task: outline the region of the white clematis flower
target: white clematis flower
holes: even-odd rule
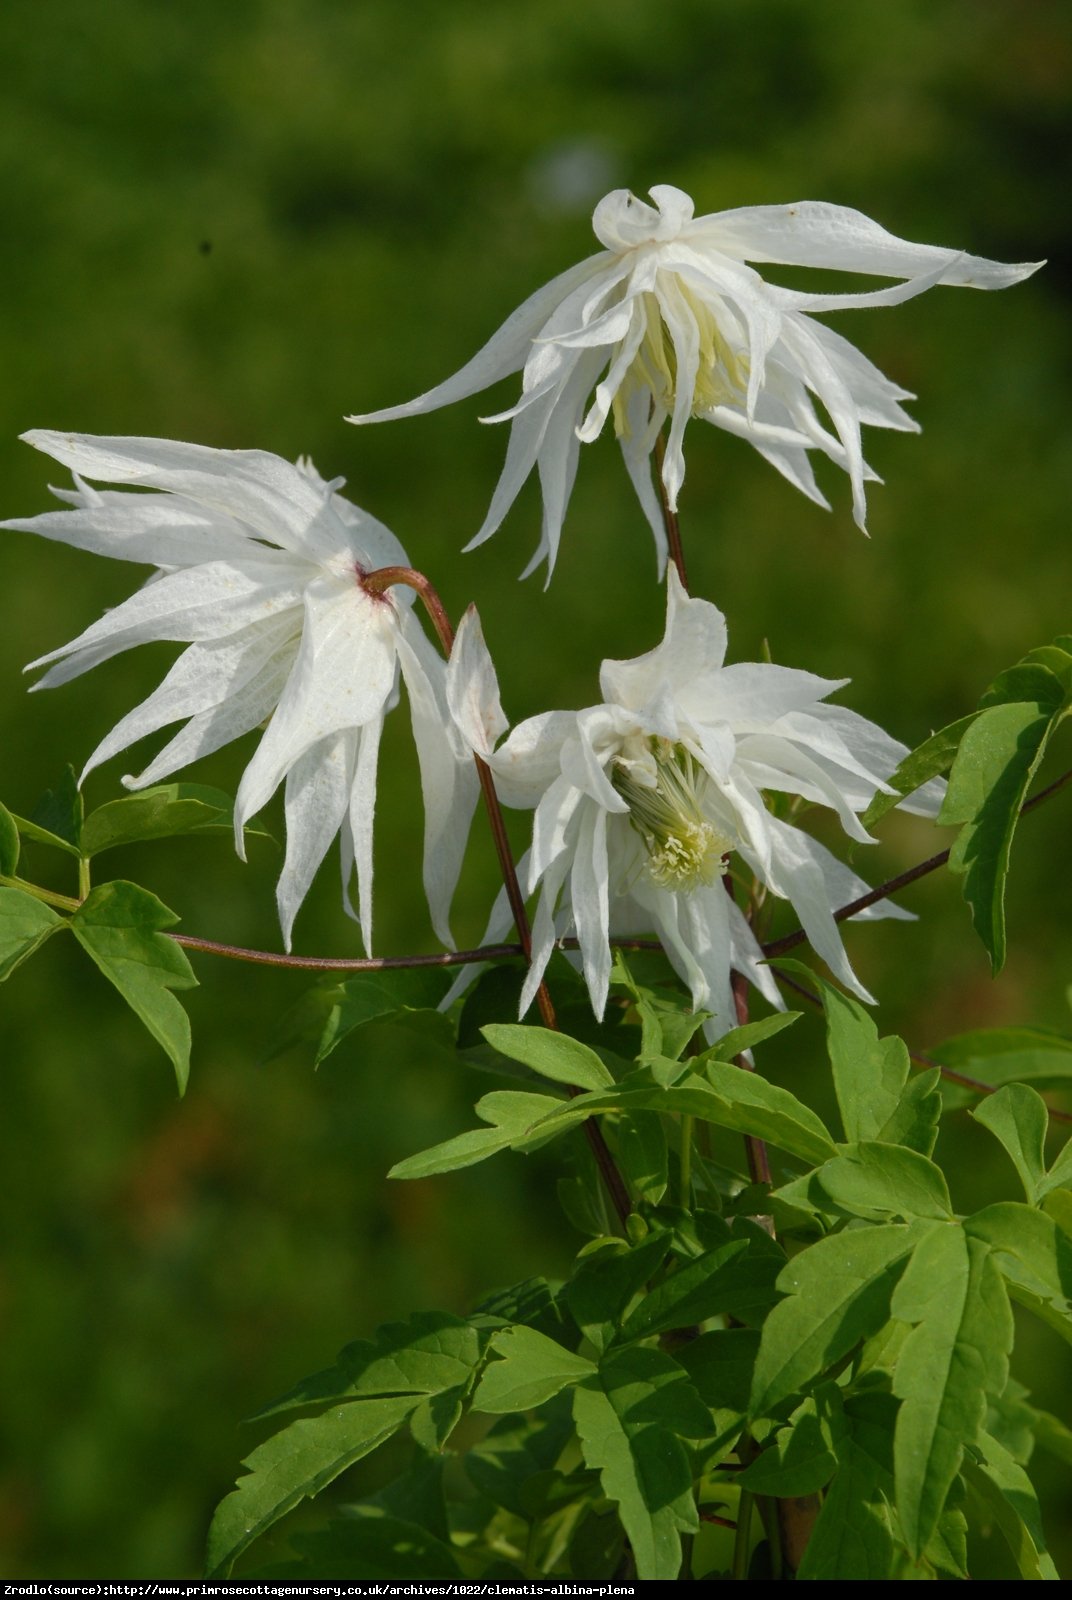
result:
[[[811,500],[830,508],[815,480],[807,452],[815,448],[849,472],[856,523],[865,528],[865,481],[876,479],[862,455],[861,424],[918,432],[899,402],[914,397],[888,379],[847,340],[812,319],[811,313],[900,303],[939,283],[996,290],[1024,279],[1043,263],[1007,265],[957,251],[900,240],[858,211],[818,202],[740,208],[696,218],[691,198],[671,185],[651,189],[652,206],[619,189],[599,201],[592,221],[603,249],[549,282],[517,309],[474,358],[448,380],[408,403],[347,419],[358,424],[415,415],[460,400],[522,369],[522,396],[514,407],[485,421],[513,420],[506,463],[474,547],[493,535],[535,464],[543,492],[543,530],[539,547],[524,575],[546,558],[550,575],[576,470],[579,444],[595,440],[611,415],[624,460],[656,539],[661,571],[667,554],[661,510],[651,482],[648,458],[665,420],[671,421],[661,472],[666,498],[674,511],[685,474],[683,437],[693,415],[743,437]],[[803,293],[767,283],[749,262],[828,268],[904,280],[882,290],[841,294]],[[825,425],[811,397],[821,402],[834,431]]]
[[[715,1039],[736,1024],[730,970],[741,972],[777,1007],[782,1003],[757,941],[723,880],[737,858],[772,895],[791,901],[811,945],[842,983],[866,1001],[871,999],[851,968],[832,912],[867,892],[868,886],[815,839],[768,810],[763,792],[778,791],[833,809],[851,839],[873,843],[857,818],[908,751],[867,719],[824,700],[845,683],[769,664],[725,664],[726,620],[714,604],[689,597],[670,568],[666,636],[655,649],[632,661],[605,660],[600,676],[604,702],[576,713],[554,712],[523,722],[495,747],[505,727],[492,669],[474,612],[462,623],[447,673],[452,715],[467,742],[490,763],[503,802],[535,811],[532,841],[522,876],[526,893],[541,892],[532,927],[533,957],[522,999],[522,1013],[531,1001],[557,939],[575,931],[593,1008],[603,1015],[611,968],[610,935],[657,934],[675,969],[690,988],[694,1006],[715,1012],[708,1034]],[[933,817],[945,786],[932,782],[905,803],[905,808]],[[507,910],[497,905],[485,940],[501,940],[509,924]],[[860,914],[865,917],[909,915],[886,900]]]
[[[108,556],[157,566],[147,583],[72,641],[30,665],[54,664],[34,688],[64,683],[131,646],[150,640],[182,641],[188,645],[156,690],[112,729],[87,761],[84,774],[148,735],[185,718],[185,725],[138,776],[123,778],[128,789],[153,784],[269,720],[240,784],[235,806],[236,848],[244,855],[243,827],[285,780],[286,853],[276,898],[288,950],[295,915],[335,835],[341,834],[344,892],[356,867],[359,919],[366,948],[371,946],[373,865],[372,842],[378,748],[385,714],[397,702],[399,671],[407,687],[425,800],[425,884],[437,936],[449,944],[448,912],[478,788],[470,755],[450,728],[445,699],[445,663],[425,636],[411,609],[415,595],[406,587],[373,596],[362,587],[362,576],[379,567],[409,564],[394,534],[339,495],[342,478],[326,484],[308,461],[295,466],[267,452],[220,450],[167,440],[96,437],[34,431],[23,438],[73,470],[77,489],[52,491],[73,508],[0,523]],[[81,480],[87,477],[150,492],[98,491]]]

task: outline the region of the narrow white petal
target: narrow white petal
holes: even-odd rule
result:
[[[535,339],[554,310],[573,290],[596,276],[609,262],[606,253],[599,253],[572,267],[539,289],[514,311],[475,356],[451,377],[411,401],[371,413],[350,416],[346,420],[358,424],[392,420],[430,411],[477,393],[523,366]]]
[[[909,279],[943,265],[949,269],[949,284],[992,289],[1008,286],[1029,276],[1044,263],[1006,264],[939,247],[917,244],[898,238],[858,211],[824,202],[804,201],[788,205],[744,207],[698,219],[696,226],[721,249],[744,260],[822,267]]]
[[[285,794],[286,849],[283,869],[277,885],[277,902],[285,949],[290,950],[293,925],[298,910],[329,847],[337,835],[349,802],[357,740],[357,734],[348,730],[317,743],[298,760],[287,775]]]
[[[307,571],[285,558],[211,562],[195,568],[167,573],[140,589],[66,645],[31,662],[31,668],[92,649],[94,665],[134,645],[156,639],[187,642],[227,636],[252,623],[264,621],[300,603],[300,581]]]
[[[490,538],[497,530],[535,464],[543,442],[551,416],[560,402],[560,391],[556,389],[546,394],[536,405],[517,416],[511,426],[505,462],[481,528],[463,549],[467,552],[473,550]],[[575,409],[579,412],[579,401]]]
[[[88,478],[152,487],[183,494],[201,505],[224,512],[259,534],[294,552],[320,556],[338,548],[339,536],[322,484],[296,465],[268,452],[253,450],[221,450],[172,440],[131,437],[100,437],[33,430],[22,438]]]
[[[254,624],[234,636],[190,645],[177,660],[157,689],[118,723],[92,753],[83,771],[83,777],[104,761],[170,723],[213,709],[240,692],[269,665],[276,663],[278,680],[281,684],[295,657],[298,641],[294,618],[287,612],[266,622]]]
[[[609,986],[611,959],[609,944],[609,910],[606,815],[598,806],[588,804],[580,814],[577,839],[570,878],[570,901],[583,963],[585,978],[594,1012],[600,1020],[604,1013]]]
[[[536,553],[521,576],[526,577],[546,555],[548,584],[554,568],[562,527],[577,468],[580,440],[576,420],[598,371],[601,356],[586,353],[573,369],[550,416],[537,459],[543,506],[541,541]]]
[[[531,929],[532,956],[523,986],[519,1006],[519,1017],[523,1018],[534,1000],[556,942],[555,910],[561,889],[571,865],[571,856],[567,851],[545,873]]]
[[[513,729],[490,761],[499,793],[504,803],[517,809],[529,809],[538,805],[550,784],[561,773],[561,753],[564,742],[576,732],[576,712],[555,711],[541,714],[523,722]]]
[[[490,757],[500,736],[507,730],[508,723],[502,709],[496,672],[485,642],[479,615],[472,603],[465,612],[457,630],[446,672],[446,698],[452,719],[470,749],[485,759]]]
[[[676,691],[682,691],[704,674],[717,674],[725,657],[727,634],[725,617],[713,603],[689,596],[682,586],[676,570],[672,566],[667,573],[667,611],[664,639],[650,651],[628,661],[608,659],[602,663],[600,677],[601,691],[607,701],[632,709],[639,709],[652,701],[664,684]]]
[[[822,874],[828,902],[834,911],[838,911],[870,892],[872,886],[850,869],[817,840],[802,830],[798,830],[795,845],[815,862]],[[916,921],[915,915],[886,897],[854,915],[850,921],[867,921],[887,919],[906,921]]]
[[[303,635],[297,658],[268,729],[241,781],[236,802],[236,828],[258,812],[277,788],[287,770],[312,744],[347,727],[359,727],[381,715],[394,688],[397,615],[391,602],[368,597],[356,584],[343,585],[333,578],[318,578],[306,587]]]
[[[655,540],[657,560],[657,576],[661,580],[665,573],[668,556],[668,544],[661,503],[653,485],[650,460],[654,436],[664,419],[664,414],[647,391],[638,387],[630,395],[626,403],[626,430],[619,439],[625,465]]]
[[[449,926],[450,906],[460,871],[479,790],[476,769],[468,751],[460,751],[458,738],[452,737],[447,702],[446,665],[424,635],[412,614],[405,617],[396,640],[399,660],[409,699],[412,725],[420,769],[425,816],[424,883],[435,933],[448,948],[454,948]]]
[[[764,880],[775,894],[790,901],[799,917],[809,943],[838,979],[862,1000],[873,1004],[873,998],[854,975],[835,923],[823,872],[803,833],[771,817],[769,823],[772,842],[771,863]]]
[[[122,560],[167,567],[189,567],[211,561],[239,558],[257,553],[247,530],[221,512],[211,512],[178,495],[133,495],[128,493],[100,496],[100,503],[0,522],[0,528],[25,531],[90,552]]]
[[[271,657],[255,675],[218,705],[194,716],[170,741],[137,777],[124,777],[123,782],[129,788],[140,788],[155,783],[251,731],[262,723],[276,705],[285,684],[293,657],[290,652],[279,652]],[[244,846],[240,834],[236,842],[239,853],[244,859]]]
[[[845,686],[850,680],[829,680],[804,671],[763,663],[737,663],[714,671],[699,671],[683,681],[680,693],[681,705],[698,725],[708,722],[729,722],[738,733],[766,728],[789,713],[805,707],[811,708],[825,696]]]
[[[738,770],[748,771],[753,761],[762,765],[766,771],[773,773],[777,781],[768,780],[767,785],[791,793],[798,792],[798,780],[802,781],[824,797],[824,803],[835,810],[846,832],[861,843],[874,843],[873,839],[861,825],[839,782],[800,745],[773,734],[753,733],[744,736],[738,743]]]
[[[576,831],[575,818],[585,796],[565,775],[560,774],[551,781],[535,810],[531,851],[529,855],[528,892],[532,892],[540,878],[544,877],[569,848],[570,842]]]
[[[358,888],[358,918],[366,955],[372,955],[372,922],[374,867],[373,840],[378,758],[383,722],[382,714],[372,718],[358,730],[348,734],[357,743],[352,782],[348,798],[348,830]]]

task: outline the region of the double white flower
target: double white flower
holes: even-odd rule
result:
[[[514,407],[485,421],[513,420],[505,465],[475,547],[494,534],[535,464],[543,492],[543,536],[525,575],[545,559],[552,570],[581,444],[596,439],[610,414],[634,486],[653,532],[662,569],[667,554],[663,520],[650,475],[649,457],[662,426],[670,418],[661,479],[672,510],[685,477],[683,438],[689,417],[696,416],[747,439],[788,481],[825,508],[807,452],[817,449],[849,473],[855,520],[865,527],[865,481],[876,478],[862,454],[861,424],[918,432],[899,402],[914,397],[887,378],[847,340],[811,318],[812,313],[900,303],[938,284],[1000,289],[1029,276],[1041,263],[1007,265],[953,250],[902,241],[856,210],[817,202],[741,208],[696,218],[690,197],[666,184],[650,190],[654,207],[619,189],[596,206],[592,226],[604,249],[552,280],[517,309],[472,360],[445,382],[405,404],[348,419],[359,424],[415,415],[466,398],[521,368],[522,396]],[[865,293],[827,294],[799,292],[765,282],[750,261],[827,268],[905,280],[887,288]],[[834,431],[825,425],[811,397],[820,400]]]
[[[287,949],[296,913],[336,833],[341,835],[344,895],[356,867],[359,918],[366,949],[371,944],[374,810],[378,751],[385,713],[397,702],[399,671],[407,689],[425,800],[424,880],[436,933],[449,945],[448,913],[477,793],[473,762],[450,728],[445,698],[445,665],[413,616],[411,589],[369,594],[361,579],[375,568],[409,564],[393,533],[338,494],[342,479],[326,484],[308,461],[294,465],[266,452],[217,450],[168,440],[93,437],[34,431],[24,438],[75,471],[77,489],[53,491],[73,508],[0,524],[159,569],[143,587],[69,643],[30,665],[54,663],[35,688],[61,684],[134,645],[158,638],[188,645],[157,689],[103,738],[82,773],[173,722],[190,719],[140,774],[123,780],[132,789],[155,783],[270,719],[240,783],[235,806],[236,845],[243,854],[243,825],[266,804],[285,777],[286,855],[276,897]],[[78,475],[90,478],[155,492],[97,491]]]
[[[867,885],[810,835],[773,814],[763,792],[779,791],[834,810],[850,839],[873,843],[858,818],[907,751],[905,747],[852,711],[823,702],[844,683],[768,664],[723,665],[727,642],[725,618],[712,603],[688,597],[671,567],[665,639],[635,661],[604,661],[600,679],[605,702],[578,712],[552,712],[521,723],[495,748],[504,726],[494,674],[474,612],[460,627],[447,678],[451,710],[466,740],[490,765],[505,803],[535,809],[531,850],[522,866],[526,892],[541,891],[532,929],[533,957],[522,1000],[522,1012],[531,1001],[557,938],[575,930],[593,1008],[603,1015],[611,968],[610,935],[656,932],[695,1005],[714,1012],[713,1038],[736,1024],[730,970],[744,973],[775,1006],[782,1003],[754,935],[723,880],[737,857],[770,893],[791,902],[813,948],[848,988],[870,1000],[851,968],[832,912],[867,892]],[[906,809],[934,816],[943,787],[934,782],[904,803]],[[487,940],[502,938],[509,916],[501,903],[493,914]],[[908,915],[886,900],[860,914],[869,917]]]

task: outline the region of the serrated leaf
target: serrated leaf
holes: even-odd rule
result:
[[[628,1187],[641,1200],[656,1206],[661,1201],[668,1185],[668,1145],[663,1120],[656,1112],[639,1111],[621,1116],[617,1129],[617,1147],[618,1163]]]
[[[334,1365],[300,1381],[294,1388],[256,1414],[254,1420],[262,1420],[286,1411],[345,1400],[398,1394],[429,1395],[464,1385],[482,1358],[482,1345],[478,1332],[463,1320],[444,1312],[417,1313],[404,1322],[389,1324],[379,1329],[373,1339],[351,1342],[340,1352]]]
[[[760,1349],[756,1364],[750,1409],[753,1415],[765,1415],[853,1349],[858,1342],[876,1332],[888,1318],[891,1293],[914,1246],[931,1225],[915,1223],[860,1227],[824,1238],[799,1253],[780,1273],[776,1286],[788,1297],[772,1309],[763,1327]]]
[[[946,772],[952,763],[962,739],[979,714],[975,711],[938,731],[905,757],[887,781],[894,793],[877,793],[861,817],[861,825],[868,830],[883,816],[928,781]]]
[[[496,1323],[522,1323],[554,1337],[563,1331],[566,1325],[559,1299],[561,1285],[540,1277],[531,1277],[515,1285],[493,1291],[482,1299],[470,1320],[489,1325]]]
[[[735,1480],[741,1487],[753,1493],[781,1498],[806,1496],[817,1492],[829,1483],[838,1467],[831,1431],[825,1415],[826,1406],[820,1408],[815,1398],[810,1398],[794,1412],[789,1425],[777,1431],[773,1439]],[[838,1392],[834,1386],[827,1386],[833,1391],[826,1399],[840,1411]]]
[[[330,988],[320,1020],[320,1031],[316,1045],[315,1062],[318,1066],[355,1030],[373,1022],[410,1019],[416,1014],[437,1016],[437,1008],[449,985],[449,979],[439,969],[412,968],[362,972]],[[438,1017],[444,1040],[453,1043],[453,1028],[447,1017]]]
[[[964,1476],[969,1486],[981,1499],[987,1511],[1001,1532],[1017,1565],[1021,1578],[1028,1580],[1058,1579],[1059,1575],[1047,1551],[1035,1491],[1025,1471],[993,1437],[983,1432],[979,1441],[980,1460],[967,1455],[963,1465]]]
[[[564,1389],[571,1387],[597,1370],[592,1362],[569,1351],[560,1344],[531,1328],[516,1326],[494,1334],[490,1342],[489,1352],[501,1359],[488,1362],[473,1398],[473,1409],[480,1412],[507,1413],[538,1408]]]
[[[84,813],[83,800],[73,767],[68,764],[55,788],[44,793],[34,808],[25,831],[28,837],[38,837],[40,842],[57,843],[71,853],[80,854],[81,831]]]
[[[104,804],[86,816],[81,833],[81,853],[88,858],[113,847],[210,829],[231,834],[233,803],[226,793],[211,787],[179,782],[146,789]],[[244,830],[247,835],[269,836],[262,827],[250,825]]]
[[[671,1245],[671,1233],[659,1229],[637,1244],[627,1248],[621,1240],[611,1240],[600,1247],[585,1250],[571,1281],[564,1290],[564,1299],[577,1325],[594,1341],[598,1341],[598,1330],[605,1324],[617,1324],[628,1305],[663,1264]]]
[[[264,1442],[242,1463],[250,1470],[217,1508],[208,1534],[206,1578],[227,1577],[235,1560],[254,1540],[304,1499],[315,1495],[349,1466],[378,1447],[402,1425],[417,1402],[411,1395],[391,1398],[348,1401],[314,1418],[297,1420]]]
[[[584,1089],[599,1090],[613,1085],[614,1079],[596,1053],[585,1045],[565,1034],[539,1027],[516,1024],[488,1024],[481,1029],[484,1038],[502,1054],[521,1063],[546,1078]]]
[[[20,841],[18,828],[13,816],[4,806],[0,804],[0,876],[11,877],[16,873],[20,851]]]
[[[507,1148],[520,1148],[532,1138],[533,1129],[547,1121],[545,1111],[548,1106],[559,1104],[551,1096],[510,1091],[495,1091],[478,1101],[474,1110],[492,1126],[469,1131],[396,1164],[388,1173],[388,1177],[399,1179],[415,1179],[460,1169],[477,1163]]]
[[[872,1221],[887,1216],[900,1217],[907,1221],[917,1218],[942,1221],[951,1218],[952,1212],[946,1180],[940,1168],[926,1157],[911,1149],[869,1141],[846,1147],[841,1154],[821,1167],[817,1175],[819,1184],[836,1204],[850,1213]]]
[[[1000,972],[1005,960],[1004,892],[1012,840],[1026,792],[1043,756],[1056,713],[1054,700],[996,704],[982,711],[963,738],[953,764],[946,795],[938,820],[940,824],[963,824],[949,857],[949,870],[964,877],[963,890],[976,930],[989,954],[993,971]],[[1060,706],[1064,691],[1056,679],[1052,679]]]
[[[175,1068],[180,1094],[184,1092],[189,1075],[190,1027],[186,1012],[171,991],[197,987],[197,980],[181,947],[161,932],[180,919],[148,891],[121,879],[94,888],[70,920],[71,930],[105,977],[112,983],[167,1054]]]
[[[680,1267],[639,1303],[621,1329],[622,1340],[645,1338],[672,1329],[699,1324],[716,1315],[725,1314],[746,1325],[760,1323],[779,1297],[774,1286],[782,1264],[780,1255],[752,1253],[748,1240],[735,1240]]]
[[[14,887],[0,886],[0,982],[6,980],[17,967],[40,947],[52,934],[65,925],[65,919],[36,897]]]
[[[692,1469],[680,1437],[700,1438],[712,1430],[711,1416],[680,1366],[661,1351],[639,1347],[605,1356],[598,1372],[579,1385],[573,1392],[574,1415],[586,1465],[599,1471],[603,1492],[615,1503],[632,1547],[638,1578],[676,1578],[681,1562],[680,1533],[695,1533],[699,1525],[692,1489]]]
[[[985,1421],[987,1395],[999,1396],[1006,1386],[1014,1323],[1004,1284],[987,1244],[958,1228],[937,1226],[922,1238],[894,1291],[890,1308],[894,1317],[915,1325],[904,1344],[894,1372],[893,1393],[903,1401],[895,1430],[894,1459],[897,1510],[906,1544],[915,1558],[921,1556],[935,1531],[966,1446],[976,1443]]]
[[[1003,1146],[1015,1167],[1030,1204],[1040,1198],[1045,1169],[1044,1146],[1048,1125],[1048,1110],[1040,1095],[1028,1086],[1020,1083],[1010,1083],[993,1094],[985,1097],[971,1114],[975,1120],[988,1129]]]
[[[894,1111],[878,1132],[877,1138],[881,1143],[901,1145],[929,1157],[936,1141],[943,1104],[941,1088],[941,1073],[935,1068],[915,1073],[910,1078]]]

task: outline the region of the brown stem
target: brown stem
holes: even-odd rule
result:
[[[946,849],[890,879],[834,912],[835,923],[846,920],[942,866],[948,861],[951,851]],[[1021,806],[1019,816],[1024,816],[1048,799],[1072,781],[1071,768]],[[765,956],[770,957],[784,954],[805,941],[806,936],[802,928],[762,946]]]
[[[677,513],[670,507],[662,475],[665,447],[664,437],[660,433],[655,440],[656,478],[663,519],[670,556],[675,566],[683,588],[689,593],[689,586]]]
[[[252,949],[182,934],[169,934],[173,941],[184,948],[250,963],[310,971],[362,972],[422,968],[443,968],[523,955],[521,944],[503,944],[484,946],[469,950],[396,957],[366,958],[333,958],[296,956]]]
[[[531,962],[532,952],[531,931],[500,803],[491,771],[486,762],[474,753],[474,760],[509,904],[524,956]],[[449,659],[454,643],[454,631],[439,595],[425,575],[410,567],[383,567],[360,575],[361,586],[371,595],[383,595],[389,587],[399,583],[414,589],[424,605],[435,628],[445,655]],[[627,1190],[599,1127],[590,1117],[584,1121],[585,1134],[623,1228],[632,1209]],[[557,1021],[553,1003],[545,982],[541,981],[536,997],[541,1020],[548,1029],[557,1030]],[[580,1091],[571,1086],[568,1093],[574,1098]]]

